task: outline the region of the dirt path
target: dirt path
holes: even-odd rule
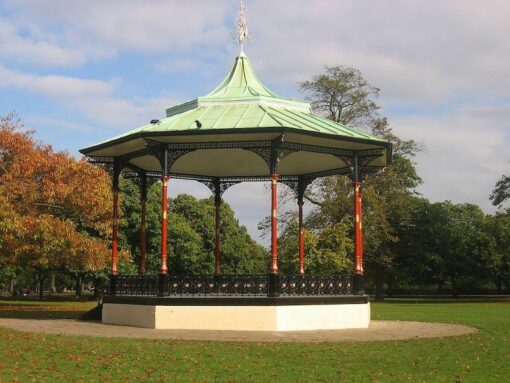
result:
[[[372,321],[369,329],[335,330],[307,331],[277,332],[245,331],[173,330],[159,330],[113,325],[108,325],[93,321],[81,321],[65,319],[53,320],[41,320],[0,318],[0,325],[18,331],[68,335],[79,335],[114,338],[119,337],[154,339],[193,340],[237,341],[272,342],[278,341],[287,342],[346,342],[369,341],[396,340],[456,336],[477,332],[477,329],[462,325],[405,321]]]

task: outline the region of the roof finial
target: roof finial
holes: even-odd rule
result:
[[[236,24],[237,40],[239,45],[241,49],[241,53],[243,53],[244,45],[251,36],[248,30],[248,25],[247,21],[245,17],[245,10],[246,8],[244,2],[241,0],[239,10],[239,15],[236,20]]]

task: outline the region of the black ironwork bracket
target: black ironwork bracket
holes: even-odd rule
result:
[[[291,177],[286,177],[280,182],[286,185],[294,192],[296,197],[299,202],[303,201],[303,199],[306,189],[317,177],[311,176],[295,176]]]
[[[241,182],[242,181],[237,181],[225,179],[218,177],[214,177],[206,180],[198,180],[203,184],[209,188],[213,194],[216,200],[221,199],[222,196],[227,189]]]

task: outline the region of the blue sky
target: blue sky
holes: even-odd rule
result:
[[[284,96],[302,98],[296,83],[320,73],[324,66],[341,64],[359,69],[372,84],[380,88],[382,111],[398,135],[420,141],[426,149],[416,157],[417,168],[425,183],[419,190],[432,201],[446,200],[477,203],[487,212],[493,212],[488,196],[498,178],[510,172],[510,76],[508,66],[510,59],[510,24],[506,19],[510,11],[510,3],[503,1],[418,1],[253,0],[246,2],[250,31],[253,37],[245,49],[258,75],[268,87]],[[76,156],[79,148],[98,142],[164,115],[165,107],[205,94],[224,78],[238,50],[232,36],[238,2],[233,0],[197,1],[105,1],[0,0],[0,115],[16,111],[26,125],[36,129],[38,138],[60,150],[67,150]],[[226,192],[225,199],[233,206],[241,220],[256,237],[256,223],[265,216],[269,201],[262,185],[239,185]],[[200,197],[208,196],[207,188],[193,183],[173,182],[170,193],[190,192]]]

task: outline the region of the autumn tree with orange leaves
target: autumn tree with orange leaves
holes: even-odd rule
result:
[[[105,171],[89,164],[84,160],[77,160],[65,152],[56,152],[49,146],[36,142],[31,131],[24,128],[12,114],[0,119],[0,265],[15,265],[21,267],[30,267],[36,271],[41,295],[44,282],[50,271],[65,271],[77,274],[104,269],[108,266],[109,254],[107,241],[111,234],[111,191],[109,178]]]

